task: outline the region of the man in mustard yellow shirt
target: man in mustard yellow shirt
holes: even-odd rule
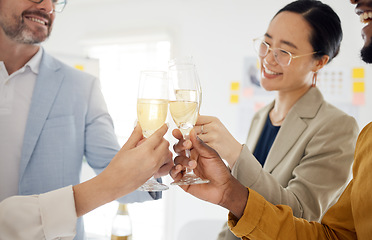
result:
[[[175,151],[181,153],[186,148],[193,146],[192,158],[197,158],[197,162],[189,159],[180,154],[175,160],[176,165],[171,171],[171,176],[175,179],[181,178],[183,166],[194,167],[195,173],[205,179],[210,179],[210,184],[182,186],[185,191],[203,200],[225,207],[230,211],[228,224],[232,232],[238,237],[245,239],[324,239],[372,239],[372,123],[370,123],[359,134],[354,157],[353,178],[335,205],[327,211],[321,223],[307,221],[293,216],[291,208],[284,205],[273,205],[253,190],[245,188],[231,174],[217,153],[200,140],[192,130],[190,137],[191,143],[187,141],[175,146]],[[372,0],[351,0],[351,4],[356,4],[356,13],[361,17],[361,21],[368,24],[363,28],[362,34],[366,44],[361,51],[361,58],[367,63],[372,63]]]
[[[369,159],[372,155],[372,122],[360,132],[357,144],[353,169],[354,178],[349,184],[336,204],[328,210],[323,219],[321,224],[317,222],[310,222],[293,216],[291,208],[284,205],[272,205],[256,192],[243,186],[233,177],[216,152],[196,137],[195,132],[191,132],[190,139],[193,145],[194,153],[198,153],[198,164],[194,170],[197,175],[210,180],[209,184],[182,186],[185,191],[201,199],[221,206],[230,210],[228,223],[231,230],[236,236],[245,239],[327,239],[372,239],[372,179],[371,175],[372,163]],[[179,156],[174,160],[178,164],[196,166],[195,162]],[[173,178],[178,179],[182,169],[181,165],[177,165],[170,171]]]

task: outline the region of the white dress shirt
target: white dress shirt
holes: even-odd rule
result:
[[[9,75],[3,61],[0,61],[0,154],[0,201],[10,196],[18,195],[19,170],[24,134],[32,96],[34,87],[38,73],[42,55],[42,47],[26,64],[24,67]]]
[[[14,196],[6,199],[0,202],[0,240],[7,240],[12,239],[23,240],[30,239],[37,240],[47,239],[45,240],[59,239],[68,240],[73,239],[76,233],[76,225],[77,219],[73,191],[71,186],[69,186],[39,195],[23,196]]]

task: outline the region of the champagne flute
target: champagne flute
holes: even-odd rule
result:
[[[184,139],[189,139],[189,134],[196,122],[198,117],[201,101],[201,88],[196,69],[191,57],[184,57],[186,58],[175,59],[170,61],[169,72],[170,85],[171,85],[169,108],[170,112],[175,123],[182,133]],[[178,181],[172,182],[171,185],[186,185],[208,183],[209,180],[202,179],[194,174],[193,170],[186,168],[186,172],[182,178]],[[190,158],[190,150],[186,150],[186,156]]]
[[[137,117],[139,122],[142,129],[143,136],[146,138],[150,137],[151,135],[165,123],[167,117],[168,107],[168,99],[169,85],[167,75],[167,73],[162,71],[142,71],[140,75],[140,79],[139,86],[137,104]],[[169,189],[169,187],[163,184],[158,182],[153,176],[148,181],[143,184],[138,190],[145,191],[161,191]]]

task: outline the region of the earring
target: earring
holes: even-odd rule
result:
[[[314,72],[312,82],[312,87],[316,87],[317,77],[317,72]]]

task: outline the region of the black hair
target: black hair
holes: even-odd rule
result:
[[[312,28],[312,32],[310,36],[310,43],[315,51],[318,53],[314,54],[315,58],[320,58],[324,55],[329,55],[329,63],[339,52],[340,46],[343,36],[340,19],[330,6],[319,1],[315,0],[297,0],[287,5],[278,11],[274,17],[280,13],[286,11],[301,14],[303,17],[309,24]]]

